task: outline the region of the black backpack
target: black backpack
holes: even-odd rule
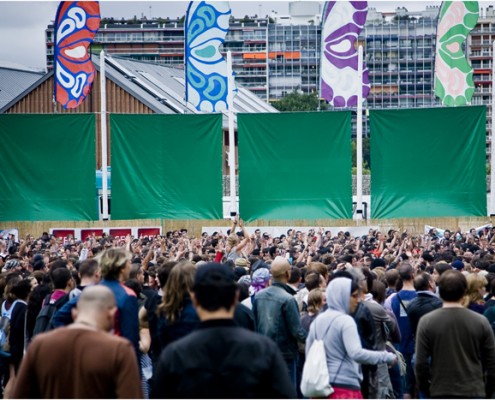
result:
[[[53,329],[52,318],[56,311],[60,309],[63,305],[69,301],[69,293],[68,293],[56,301],[50,301],[51,294],[47,295],[44,301],[45,304],[42,308],[37,316],[33,332],[33,337],[40,333],[46,332]]]

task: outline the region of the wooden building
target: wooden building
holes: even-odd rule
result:
[[[134,114],[153,114],[200,113],[185,101],[185,89],[184,70],[150,63],[121,58],[106,56],[105,63],[107,107],[107,113]],[[100,57],[93,54],[92,59],[97,72],[91,91],[83,103],[76,110],[64,110],[61,105],[55,102],[53,97],[54,83],[54,75],[53,71],[46,74],[9,102],[0,108],[0,113],[33,114],[92,113],[96,114],[96,169],[101,168],[101,153],[100,149],[101,137],[101,118],[100,73]],[[234,112],[249,113],[257,113],[278,112],[277,110],[246,89],[239,87],[237,95],[234,99]],[[228,121],[224,113],[223,129],[224,133],[224,156],[228,150]],[[109,122],[107,118],[108,149],[110,149],[111,134]],[[224,159],[224,174],[228,174],[228,165]],[[111,166],[110,150],[108,150],[108,162]]]

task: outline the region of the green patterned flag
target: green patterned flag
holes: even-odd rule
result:
[[[469,62],[466,58],[462,48],[462,44],[466,39],[470,32],[476,25],[479,14],[478,1],[444,1],[442,5],[439,17],[437,32],[435,69],[435,95],[440,98],[443,104],[449,106],[461,106],[469,103],[473,95],[475,89],[473,81],[473,71]]]

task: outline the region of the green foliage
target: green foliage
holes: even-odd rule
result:
[[[370,175],[370,171],[367,167],[366,169],[363,165],[362,174],[365,175]],[[352,175],[357,175],[357,167],[352,167]]]
[[[249,15],[245,15],[244,18],[241,19],[240,22],[247,23],[254,22],[254,18],[252,17],[247,16]]]
[[[363,137],[363,141],[362,145],[363,151],[363,174],[370,174],[371,167],[370,160],[370,141],[369,137]],[[356,143],[356,139],[352,139],[351,150],[352,148],[352,157],[353,173],[355,173],[357,167],[356,154],[356,149],[357,145]]]
[[[317,95],[317,93],[306,94],[300,93],[296,88],[294,91],[286,95],[279,100],[275,101],[271,103],[273,107],[282,112],[312,111],[317,111],[320,100]],[[321,109],[323,110],[327,108],[325,103],[321,101]]]

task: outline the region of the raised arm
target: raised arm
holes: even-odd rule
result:
[[[244,237],[244,238],[236,247],[237,252],[240,252],[246,245],[250,243],[251,240],[248,232],[244,225],[244,223],[242,219],[240,219],[239,222],[239,226],[241,227]]]

